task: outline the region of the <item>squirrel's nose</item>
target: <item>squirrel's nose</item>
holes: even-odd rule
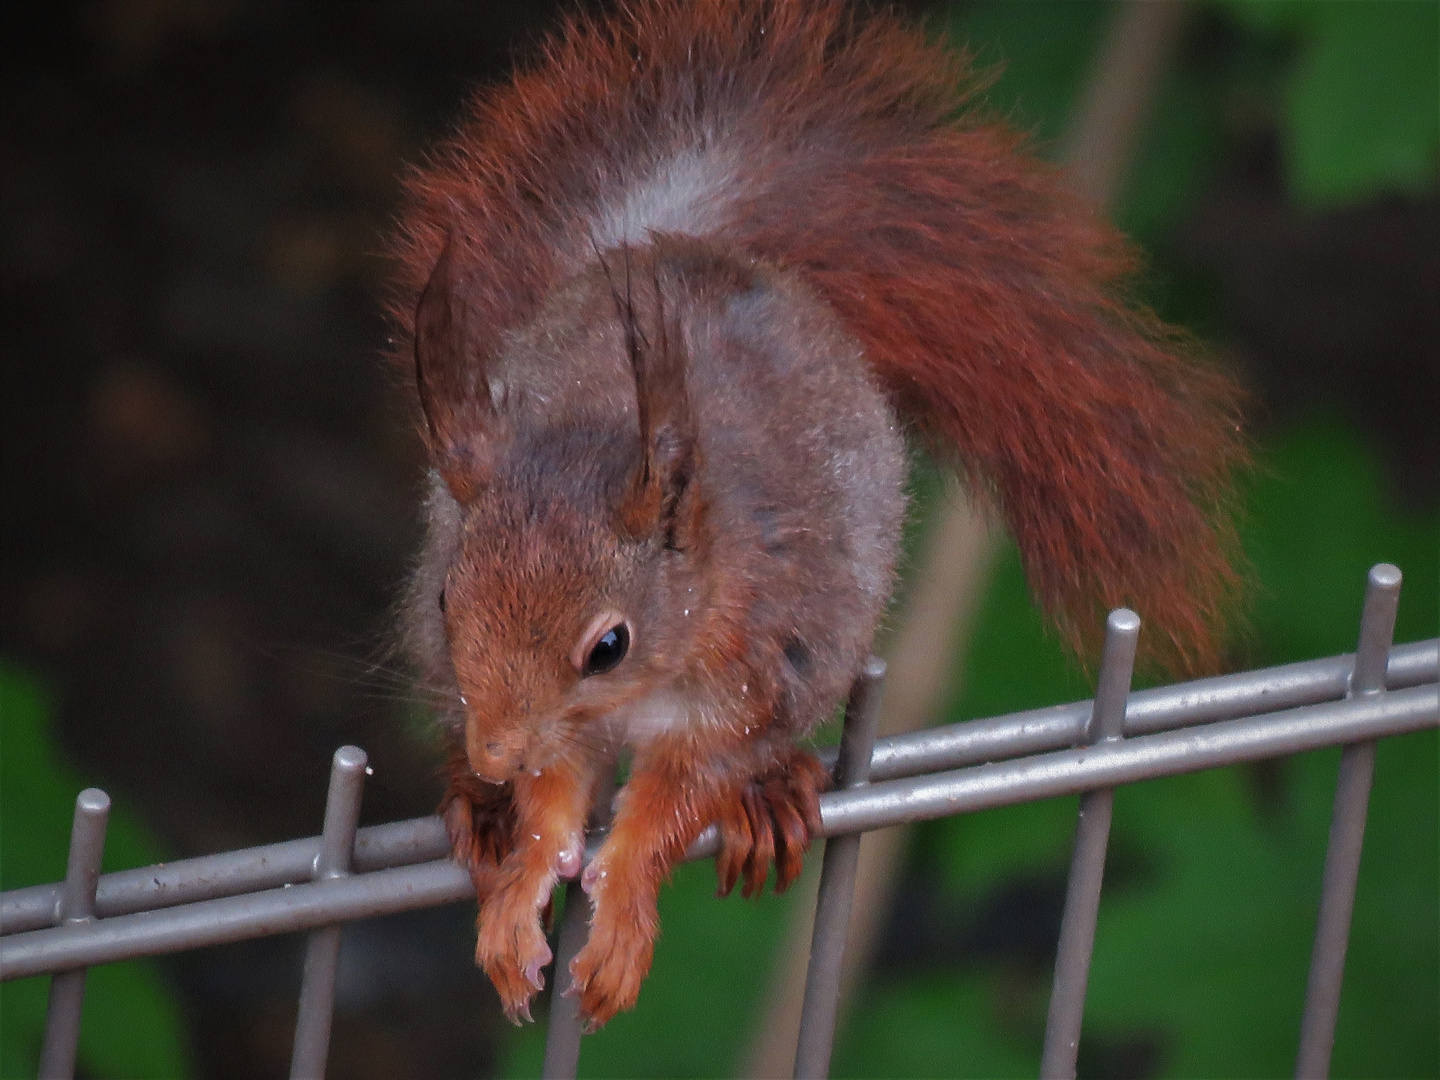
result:
[[[500,784],[508,781],[525,768],[523,742],[517,740],[480,738],[470,740],[467,756],[472,769],[480,778],[492,783]]]

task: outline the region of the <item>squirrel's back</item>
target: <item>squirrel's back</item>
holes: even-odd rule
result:
[[[1134,258],[1125,243],[1046,166],[1023,153],[1017,135],[980,117],[969,101],[975,82],[964,62],[892,16],[859,19],[838,0],[633,0],[608,20],[573,16],[513,81],[478,94],[460,131],[407,182],[410,201],[394,243],[401,274],[393,309],[407,350],[416,301],[449,237],[461,245],[466,290],[483,350],[494,356],[507,333],[531,323],[554,288],[617,247],[645,245],[655,233],[714,239],[800,273],[860,345],[897,408],[930,447],[959,463],[973,487],[1000,505],[1040,603],[1078,643],[1104,608],[1129,604],[1160,632],[1147,635],[1161,660],[1183,670],[1214,665],[1218,620],[1234,582],[1224,504],[1230,473],[1242,456],[1233,386],[1184,355],[1172,331],[1122,297]],[[471,372],[430,372],[432,452],[463,439],[467,397],[477,391]]]

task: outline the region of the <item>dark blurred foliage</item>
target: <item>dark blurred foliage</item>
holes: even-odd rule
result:
[[[382,362],[380,242],[394,209],[399,171],[452,123],[469,88],[506,70],[514,48],[552,15],[536,3],[297,5],[218,0],[5,5],[0,104],[4,386],[0,648],[48,678],[58,706],[57,736],[84,776],[138,809],[172,856],[210,852],[316,832],[321,817],[330,752],[343,741],[366,746],[375,769],[363,804],[366,822],[427,814],[438,800],[433,756],[411,696],[389,657],[389,615],[417,538],[415,504],[421,464],[403,398]],[[342,985],[335,1075],[434,1076],[488,1068],[496,1018],[488,987],[469,962],[469,914],[454,908],[372,926],[346,939],[360,974]],[[188,956],[167,966],[183,993],[200,1072],[212,1076],[279,1074],[288,1058],[299,943],[286,938]]]
[[[554,4],[523,0],[284,4],[254,0],[120,0],[4,6],[0,26],[0,378],[0,650],[50,687],[66,802],[79,782],[103,785],[158,838],[128,849],[148,859],[210,852],[317,832],[331,750],[344,741],[365,746],[376,769],[364,798],[367,823],[429,813],[439,794],[422,714],[388,653],[389,614],[416,542],[415,506],[422,466],[403,387],[382,364],[380,241],[395,206],[400,171],[455,120],[468,87],[495,78],[557,18]],[[1440,204],[1433,184],[1297,201],[1283,103],[1309,100],[1283,80],[1312,33],[1291,5],[1257,21],[1230,4],[1207,6],[1190,30],[1156,125],[1185,137],[1148,147],[1119,217],[1152,251],[1154,302],[1221,344],[1254,387],[1257,438],[1304,440],[1316,415],[1342,434],[1297,460],[1349,461],[1352,433],[1382,461],[1372,509],[1432,519],[1440,491]],[[940,829],[923,835],[879,964],[886,997],[871,1000],[871,1047],[889,1046],[875,1025],[909,1024],[917,1054],[974,1033],[996,1017],[1001,1030],[1026,1030],[1053,948],[1070,808],[1015,827],[1004,870],[954,889],[956,842]],[[360,925],[347,932],[332,1077],[477,1076],[501,1068],[503,1034],[490,990],[469,964],[471,911],[455,907]],[[733,1028],[686,1033],[705,994],[745,981],[749,1003],[782,903],[715,913],[705,868],[686,868],[666,904],[666,942],[651,987],[690,981],[699,997],[647,995],[646,1072],[727,1070],[742,1038]],[[216,1078],[281,1074],[288,1058],[300,944],[285,937],[186,955],[160,965],[177,992],[197,1074]],[[944,17],[984,62],[1009,61],[996,102],[1047,145],[1058,135],[1104,16],[1093,6],[971,5]],[[1151,1076],[1175,1060],[1164,1014],[1088,1039],[1087,1072]],[[1156,879],[1159,838],[1120,836],[1110,881],[1120,895]],[[1329,636],[1264,636],[1286,618],[1260,611],[1258,644],[1236,662],[1295,659],[1273,640],[1331,649]],[[590,1061],[622,1060],[641,1029],[627,1016]],[[956,717],[1019,706],[989,692],[1003,674],[957,705]],[[840,1063],[903,1065],[853,1038]],[[1072,672],[1035,685],[1050,701],[1085,691]],[[990,604],[1028,611],[1011,567]],[[943,982],[945,970],[1002,971],[987,984]],[[1258,769],[1244,783],[1290,792],[1295,785]],[[1359,583],[1337,601],[1350,620]],[[1027,843],[1045,856],[1015,861]]]

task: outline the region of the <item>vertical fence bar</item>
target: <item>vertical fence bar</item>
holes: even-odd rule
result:
[[[1295,1074],[1298,1080],[1321,1080],[1328,1077],[1338,1011],[1375,760],[1375,742],[1370,741],[1348,745],[1342,750],[1322,884],[1322,890],[1305,1000]],[[1385,691],[1385,674],[1393,635],[1402,575],[1396,566],[1381,563],[1370,570],[1349,697],[1375,695]]]
[[[292,1080],[321,1080],[325,1072],[333,1016],[335,985],[342,931],[341,924],[314,929],[308,937],[293,1046],[290,1074]],[[349,875],[368,755],[358,747],[343,746],[335,752],[332,763],[322,838],[313,876],[316,881]]]
[[[832,838],[825,842],[793,1076],[802,1080],[817,1080],[828,1076],[839,1002],[842,967],[852,907],[861,836],[857,834]],[[867,784],[880,712],[885,662],[872,656],[853,686],[847,706],[836,772],[836,789],[853,789]]]
[[[572,984],[570,963],[583,946],[588,936],[590,904],[578,877],[567,883],[561,925],[556,945],[542,1074],[543,1080],[571,1080],[576,1076],[583,1028],[578,997],[571,993]],[[608,827],[613,816],[613,800],[616,787],[613,770],[598,789],[586,833],[591,834]]]
[[[572,981],[569,969],[570,962],[583,946],[588,934],[589,903],[577,877],[566,885],[561,926],[557,941],[542,1074],[543,1080],[571,1080],[576,1076],[583,1028],[580,1016],[578,996],[570,993]]]
[[[73,820],[66,875],[60,896],[58,922],[61,926],[90,922],[95,916],[95,895],[100,872],[110,807],[109,795],[99,789],[88,788],[77,796]],[[85,968],[52,975],[50,984],[46,1026],[38,1073],[41,1080],[71,1080],[75,1069],[86,976]]]
[[[1082,793],[1060,934],[1040,1072],[1041,1080],[1074,1080],[1076,1064],[1113,807],[1113,788]],[[1126,702],[1130,691],[1140,620],[1134,612],[1123,608],[1110,612],[1095,699],[1085,737],[1086,745],[1123,739]]]

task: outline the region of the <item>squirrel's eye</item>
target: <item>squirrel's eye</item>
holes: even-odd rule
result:
[[[438,595],[438,605],[439,609],[442,614],[446,613],[447,609],[446,591],[443,588]]]
[[[613,626],[600,637],[591,649],[585,661],[581,674],[586,677],[607,672],[615,668],[626,655],[630,641],[629,630],[623,622]]]

